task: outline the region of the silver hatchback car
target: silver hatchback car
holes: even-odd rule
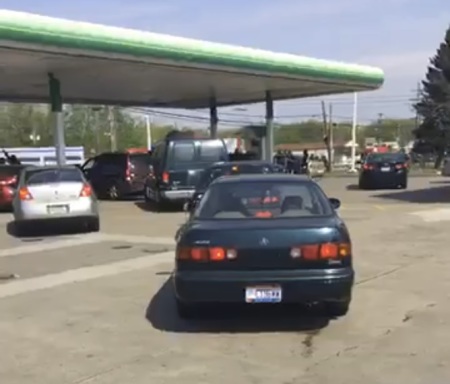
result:
[[[90,185],[79,168],[72,166],[65,166],[61,167],[28,167],[23,170],[19,178],[16,193],[13,200],[13,213],[16,227],[20,233],[30,224],[37,221],[56,221],[63,220],[76,221],[83,224],[88,231],[94,232],[99,231],[100,222],[99,217],[98,201]]]

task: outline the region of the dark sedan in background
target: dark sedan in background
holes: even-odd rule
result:
[[[328,199],[318,184],[305,176],[281,174],[247,175],[220,178],[213,181],[188,221],[177,234],[176,262],[174,281],[177,308],[180,317],[188,318],[198,315],[200,309],[210,304],[229,304],[266,305],[284,303],[322,303],[327,315],[333,317],[345,315],[349,308],[354,277],[351,242],[348,230],[336,211],[340,204],[338,199]]]
[[[406,189],[408,180],[408,168],[409,168],[407,155],[403,153],[374,153],[368,155],[362,164],[359,176],[359,189],[366,189],[389,188],[399,188]]]

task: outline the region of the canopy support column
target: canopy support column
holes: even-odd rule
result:
[[[63,109],[63,104],[61,94],[60,81],[50,72],[48,76],[49,80],[49,88],[51,107],[51,111],[53,116],[54,128],[54,141],[56,153],[56,159],[58,166],[65,165],[66,161],[65,150],[64,120]]]
[[[266,118],[265,133],[263,138],[262,149],[262,154],[263,160],[272,162],[274,147],[274,128],[273,124],[274,116],[274,109],[272,96],[270,91],[266,91],[266,95],[265,99],[266,105]]]
[[[216,100],[215,98],[211,98],[210,101],[210,137],[215,139],[216,137],[217,139],[218,121],[218,116]]]

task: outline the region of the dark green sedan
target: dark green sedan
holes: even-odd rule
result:
[[[177,307],[180,317],[187,318],[199,315],[208,305],[237,304],[265,306],[287,303],[291,304],[321,303],[330,317],[344,316],[349,309],[354,278],[351,241],[347,228],[336,212],[340,204],[339,200],[328,198],[317,183],[305,176],[282,174],[259,174],[219,178],[212,182],[188,221],[177,234],[176,263],[174,282]]]

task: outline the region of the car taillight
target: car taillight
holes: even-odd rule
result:
[[[80,197],[90,197],[92,194],[92,188],[89,184],[84,184],[80,193]]]
[[[407,164],[407,163],[403,164],[396,164],[395,167],[397,169],[406,169],[408,165]]]
[[[11,176],[13,177],[9,177],[2,180],[0,180],[0,186],[4,186],[14,184],[17,182],[17,176]]]
[[[32,200],[33,198],[27,187],[22,187],[19,191],[18,193],[19,199],[23,201]]]
[[[373,170],[374,168],[374,166],[369,164],[364,164],[363,167],[364,170]]]
[[[322,244],[309,244],[291,248],[290,256],[295,259],[311,260],[315,261],[319,260],[334,259],[343,258],[347,257],[351,255],[351,243],[324,243]]]
[[[232,249],[228,249],[220,247],[178,247],[176,253],[176,259],[182,261],[209,262],[213,262],[229,260],[233,260],[237,258],[237,254],[236,250]]]
[[[162,175],[162,181],[165,183],[169,183],[170,179],[170,176],[168,172],[163,172]]]
[[[130,162],[128,160],[127,164],[126,169],[125,173],[126,171],[125,177],[126,175],[126,180],[129,181],[130,181],[133,176],[131,168],[132,167]]]

